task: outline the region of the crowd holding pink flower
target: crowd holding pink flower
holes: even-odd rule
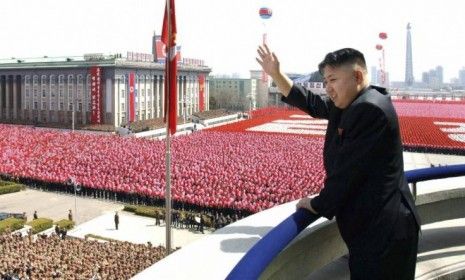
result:
[[[465,119],[465,102],[461,101],[450,102],[444,101],[438,101],[434,102],[430,101],[410,100],[406,101],[400,100],[395,100],[394,104],[396,111],[399,117],[405,116],[418,117],[450,118],[456,118]]]
[[[172,192],[174,200],[204,207],[225,208],[255,212],[320,191],[325,175],[323,169],[322,156],[323,138],[306,138],[290,135],[214,132],[195,132],[188,136],[174,138],[172,142],[173,167],[172,172]],[[45,182],[65,184],[71,177],[79,184],[85,187],[116,192],[133,193],[162,199],[164,195],[165,181],[165,142],[141,139],[55,131],[24,126],[0,125],[0,162],[0,173],[20,178],[28,178]]]
[[[248,128],[280,118],[284,119],[299,112],[288,108],[269,107],[255,111],[256,116],[252,119],[218,127],[208,131],[200,131],[186,136],[173,138],[172,193],[174,201],[204,207],[233,209],[256,212],[318,192],[323,185],[324,173],[322,158],[323,137],[303,137],[298,135],[257,133],[245,132]],[[72,178],[80,185],[86,188],[118,193],[134,194],[163,200],[165,188],[165,142],[158,141],[81,133],[63,132],[24,126],[0,125],[0,172],[9,176],[55,184],[66,184]],[[403,144],[415,148],[419,147],[437,149],[446,148],[464,152],[465,144],[452,140],[434,124],[434,120],[465,120],[465,103],[436,103],[399,101],[394,103],[399,114]]]

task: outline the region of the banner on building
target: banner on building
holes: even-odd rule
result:
[[[91,124],[103,124],[103,107],[102,80],[102,76],[103,72],[101,67],[90,67],[91,83]]]
[[[155,48],[156,50],[156,54],[157,62],[165,63],[167,55],[166,52],[166,47],[165,43],[161,40],[161,36],[156,36],[155,42],[156,46]],[[175,48],[176,49],[177,61],[179,63],[181,63],[183,59],[182,60],[181,51],[181,46],[176,45]]]
[[[199,111],[202,112],[205,110],[205,75],[201,74],[198,76],[199,84]]]
[[[135,120],[135,74],[136,73],[133,72],[129,73],[128,82],[128,100],[129,98],[127,105],[128,103],[128,122],[134,122]]]

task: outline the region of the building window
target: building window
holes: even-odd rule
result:
[[[123,112],[127,111],[125,110],[126,108],[125,103],[122,103],[121,106],[121,111]]]
[[[42,103],[41,110],[46,110],[46,103],[44,100]]]
[[[41,83],[42,85],[46,85],[47,83],[47,76],[46,75],[42,75],[41,78]]]
[[[121,96],[122,98],[126,98],[125,94],[125,90],[123,88],[121,91]]]
[[[73,103],[71,102],[70,101],[68,109],[69,111],[73,111]]]
[[[36,110],[38,109],[38,103],[36,100],[33,104],[33,109]]]
[[[82,107],[83,107],[81,102],[79,102],[78,105],[78,110],[81,111],[82,111]]]
[[[42,97],[45,98],[46,96],[46,91],[43,87],[42,92]]]
[[[63,110],[63,106],[64,104],[65,103],[61,102],[60,101],[58,110]]]
[[[72,84],[69,84],[68,87],[68,97],[70,98],[72,97],[74,92],[74,88]]]
[[[50,110],[55,110],[55,102],[51,102],[50,106]]]

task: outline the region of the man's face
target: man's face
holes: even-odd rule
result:
[[[344,65],[337,67],[327,66],[323,69],[324,73],[324,80],[326,84],[326,91],[328,95],[334,103],[337,108],[344,109],[350,105],[357,95],[360,89],[360,85],[357,77],[357,73],[352,66],[348,65]]]

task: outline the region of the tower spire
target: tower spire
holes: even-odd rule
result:
[[[412,86],[414,82],[413,71],[412,50],[411,34],[410,29],[411,31],[411,25],[409,22],[407,25],[407,31],[406,52],[406,59],[405,80],[405,84],[408,88]]]

